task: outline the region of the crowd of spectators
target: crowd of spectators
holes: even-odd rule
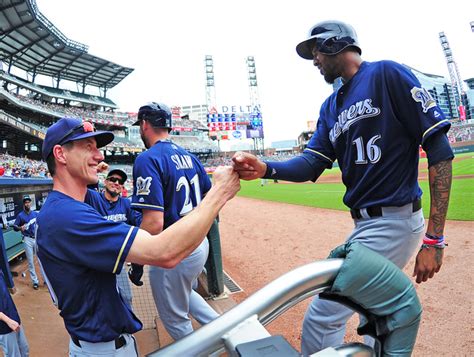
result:
[[[298,153],[294,153],[282,152],[278,153],[278,152],[274,154],[269,156],[261,155],[257,155],[258,158],[263,161],[285,161],[295,157],[296,156],[300,154]]]
[[[33,160],[26,157],[18,157],[7,154],[9,153],[0,154],[0,177],[11,178],[50,178],[46,163],[39,161]]]
[[[460,142],[470,141],[474,141],[474,125],[470,124],[472,125],[461,125],[455,126],[453,125],[450,129],[448,133],[448,138],[451,143]]]
[[[29,104],[48,111],[57,113],[61,116],[67,116],[80,118],[88,121],[126,127],[130,126],[136,119],[136,114],[121,112],[107,112],[84,108],[76,106],[67,106],[50,102],[46,102],[28,97],[17,94],[15,94],[15,97],[22,102]]]
[[[222,157],[218,156],[220,157],[214,157],[206,159],[208,160],[202,161],[204,167],[207,168],[214,169],[218,166],[224,165],[225,166],[231,165],[233,163],[232,162],[231,158],[226,157]]]
[[[205,139],[199,136],[189,135],[171,135],[171,139],[173,142],[189,151],[204,150],[210,150],[214,152],[218,151],[218,145],[208,139]]]
[[[194,130],[206,130],[209,128],[197,120],[193,119],[186,119],[182,118],[178,119],[174,117],[172,121],[173,127],[184,128],[189,129],[189,131]],[[187,130],[182,130],[185,131]]]
[[[231,156],[215,156],[202,161],[203,165],[206,169],[207,172],[213,172],[217,166],[224,165],[232,165]],[[260,160],[267,161],[285,161],[295,157],[299,153],[276,153],[273,155],[268,156],[262,155],[256,155]]]
[[[120,112],[113,112],[101,111],[93,109],[84,108],[77,106],[69,106],[48,102],[17,94],[9,93],[14,95],[19,100],[30,105],[43,109],[57,113],[62,116],[68,116],[80,118],[92,122],[119,126],[122,127],[130,127],[136,120],[136,113]],[[180,131],[207,130],[207,127],[202,123],[197,120],[191,119],[173,119],[173,126],[177,128]]]

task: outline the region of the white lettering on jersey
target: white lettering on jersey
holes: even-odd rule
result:
[[[436,102],[431,95],[429,91],[424,88],[414,87],[411,90],[412,98],[417,102],[421,103],[423,110],[424,113],[428,113],[426,112],[431,108],[436,107]]]
[[[36,218],[32,218],[30,221],[25,224],[25,230],[28,230],[30,226],[34,225],[36,222]]]
[[[338,115],[338,120],[332,129],[330,130],[329,135],[330,140],[334,143],[336,140],[342,133],[347,131],[351,125],[362,119],[373,117],[377,116],[382,111],[377,107],[372,106],[372,99],[366,99],[353,104]]]
[[[105,216],[104,217],[105,219],[110,220],[116,222],[123,222],[127,221],[127,218],[125,214],[121,213],[122,214],[116,214]]]
[[[150,193],[150,189],[152,178],[153,177],[149,177],[143,178],[140,176],[139,178],[138,176],[136,183],[137,195],[149,195]]]
[[[191,156],[187,155],[173,155],[172,154],[171,159],[175,164],[177,170],[186,169],[193,169],[193,165]]]

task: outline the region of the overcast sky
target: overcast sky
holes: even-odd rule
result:
[[[463,79],[474,77],[474,35],[470,28],[470,21],[474,21],[474,1],[459,0],[431,1],[398,0],[394,1],[313,1],[204,0],[200,1],[120,0],[36,0],[39,10],[69,38],[89,46],[89,53],[119,64],[134,68],[134,72],[108,93],[109,97],[117,103],[122,111],[137,111],[139,106],[149,101],[161,101],[171,105],[205,104],[205,90],[204,55],[213,55],[217,105],[247,105],[249,101],[245,56],[255,56],[260,100],[267,146],[274,140],[296,139],[297,135],[306,128],[306,121],[317,119],[320,105],[332,91],[312,63],[297,57],[295,45],[306,38],[308,29],[316,22],[331,19],[338,19],[352,24],[356,29],[363,52],[363,59],[370,61],[389,59],[404,63],[423,72],[450,77],[438,37],[440,30],[445,32]]]

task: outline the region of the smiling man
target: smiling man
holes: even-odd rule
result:
[[[59,309],[70,337],[69,349],[72,356],[139,356],[133,334],[142,328],[142,324],[118,294],[116,276],[126,261],[172,268],[201,244],[213,221],[224,204],[236,194],[240,187],[238,176],[230,167],[219,167],[214,174],[214,184],[200,206],[179,222],[160,234],[154,235],[129,224],[105,219],[93,208],[84,202],[88,185],[98,182],[97,166],[104,158],[99,149],[112,141],[114,137],[111,132],[96,131],[91,124],[77,119],[63,118],[48,129],[42,148],[42,155],[53,178],[53,190],[49,195],[37,219],[37,235],[38,255],[52,299]]]
[[[138,211],[131,209],[131,200],[121,197],[124,185],[128,178],[127,174],[123,171],[119,169],[114,169],[109,171],[105,180],[104,179],[105,190],[101,193],[94,190],[88,190],[85,201],[93,207],[106,219],[117,222],[124,222],[130,225],[136,226],[140,226],[141,219],[141,215]],[[117,282],[120,294],[131,309],[132,301],[133,296],[126,269],[122,269],[117,278]]]

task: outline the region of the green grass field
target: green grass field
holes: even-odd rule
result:
[[[348,208],[341,202],[346,189],[342,183],[318,183],[288,184],[282,183],[276,184],[270,179],[265,187],[260,186],[260,180],[250,181],[252,182],[241,181],[242,188],[238,196],[253,198],[307,206],[348,211]],[[474,153],[461,154],[457,157],[468,156],[470,158],[460,161],[453,162],[453,180],[448,215],[448,219],[453,220],[461,220],[470,221],[474,220],[474,178],[457,178],[454,176],[469,175],[474,175]],[[426,218],[429,214],[429,186],[427,181],[420,181],[420,186],[424,192],[423,197],[423,210]]]

